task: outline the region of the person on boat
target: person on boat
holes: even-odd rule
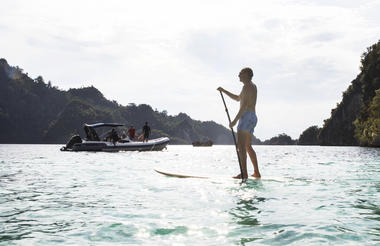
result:
[[[119,142],[122,143],[126,143],[131,141],[127,138],[127,135],[125,131],[122,131],[121,138],[120,136]]]
[[[143,142],[148,142],[149,137],[151,132],[151,130],[148,124],[148,122],[145,122],[145,126],[144,124],[142,131],[143,129]]]
[[[220,87],[216,89],[224,93],[234,100],[240,101],[240,107],[239,111],[234,119],[230,124],[231,129],[239,120],[237,129],[238,141],[238,150],[242,166],[243,178],[248,178],[247,165],[247,151],[249,155],[254,168],[254,172],[251,176],[258,178],[262,177],[261,176],[258,166],[257,156],[251,145],[254,129],[257,123],[256,109],[257,93],[257,89],[256,85],[252,82],[253,72],[251,68],[246,67],[241,70],[239,74],[239,80],[244,84],[241,92],[238,96]],[[233,178],[241,178],[241,174],[238,175]]]
[[[105,138],[106,141],[113,142],[114,145],[117,141],[121,140],[120,139],[117,132],[113,127],[112,129],[107,135]]]
[[[125,131],[122,131],[121,138],[124,139],[128,136],[127,135]]]
[[[128,135],[131,140],[135,140],[136,139],[135,132],[136,134],[136,130],[133,125],[131,125],[128,131]]]

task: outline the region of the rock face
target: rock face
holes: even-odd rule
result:
[[[99,90],[92,86],[64,91],[52,86],[51,82],[45,83],[44,79],[40,76],[32,80],[21,68],[9,66],[5,59],[0,59],[0,143],[65,143],[73,135],[79,134],[83,136],[83,123],[110,122],[122,123],[126,125],[125,132],[130,125],[134,125],[139,135],[144,122],[148,121],[152,131],[152,138],[164,136],[170,137],[172,144],[189,144],[198,140],[202,141],[211,140],[216,144],[233,144],[230,131],[221,125],[211,121],[203,122],[194,120],[184,113],[174,116],[167,115],[166,111],[160,112],[145,104],[137,105],[132,103],[127,106],[120,105],[115,101],[107,100]]]
[[[331,117],[324,121],[324,125],[320,132],[319,139],[319,143],[322,145],[332,145],[347,146],[358,145],[358,141],[354,138],[355,127],[353,123],[359,115],[361,110],[362,100],[362,94],[361,90],[360,81],[357,79],[351,82],[352,83],[348,89],[343,93],[343,97],[342,101],[338,104],[336,108],[331,111]]]

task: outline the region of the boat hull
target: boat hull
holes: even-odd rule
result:
[[[113,142],[95,141],[85,141],[81,143],[77,143],[73,145],[71,149],[64,149],[70,151],[102,151],[107,152],[130,151],[160,151],[164,149],[168,144],[170,140],[166,136],[161,138],[149,140],[148,142],[127,142],[123,143],[119,142],[111,143]]]

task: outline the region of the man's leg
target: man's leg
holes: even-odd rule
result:
[[[238,141],[237,146],[238,144],[239,155],[242,167],[243,176],[244,178],[248,178],[247,166],[246,164],[247,158],[246,143],[248,136],[249,138],[249,133],[244,131],[238,131]],[[241,178],[241,176],[240,174],[234,177],[235,178]]]
[[[252,140],[252,136],[251,134],[247,140],[246,144],[246,148],[251,160],[252,164],[253,164],[254,172],[251,176],[254,177],[260,178],[261,176],[260,172],[259,171],[257,158],[256,154],[251,145]]]

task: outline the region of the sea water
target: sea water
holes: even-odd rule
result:
[[[159,152],[125,152],[111,153],[61,152],[58,145],[0,145],[0,245],[120,245],[124,244],[139,245],[354,245],[380,245],[380,149],[349,147],[290,146],[255,146],[262,176],[271,178],[260,180],[250,180],[243,184],[229,177],[240,173],[234,146],[193,147],[189,146],[168,146],[167,150]],[[172,178],[156,173],[153,169],[183,174],[209,176],[213,179],[188,179]],[[252,174],[252,166],[250,162],[249,170]]]

